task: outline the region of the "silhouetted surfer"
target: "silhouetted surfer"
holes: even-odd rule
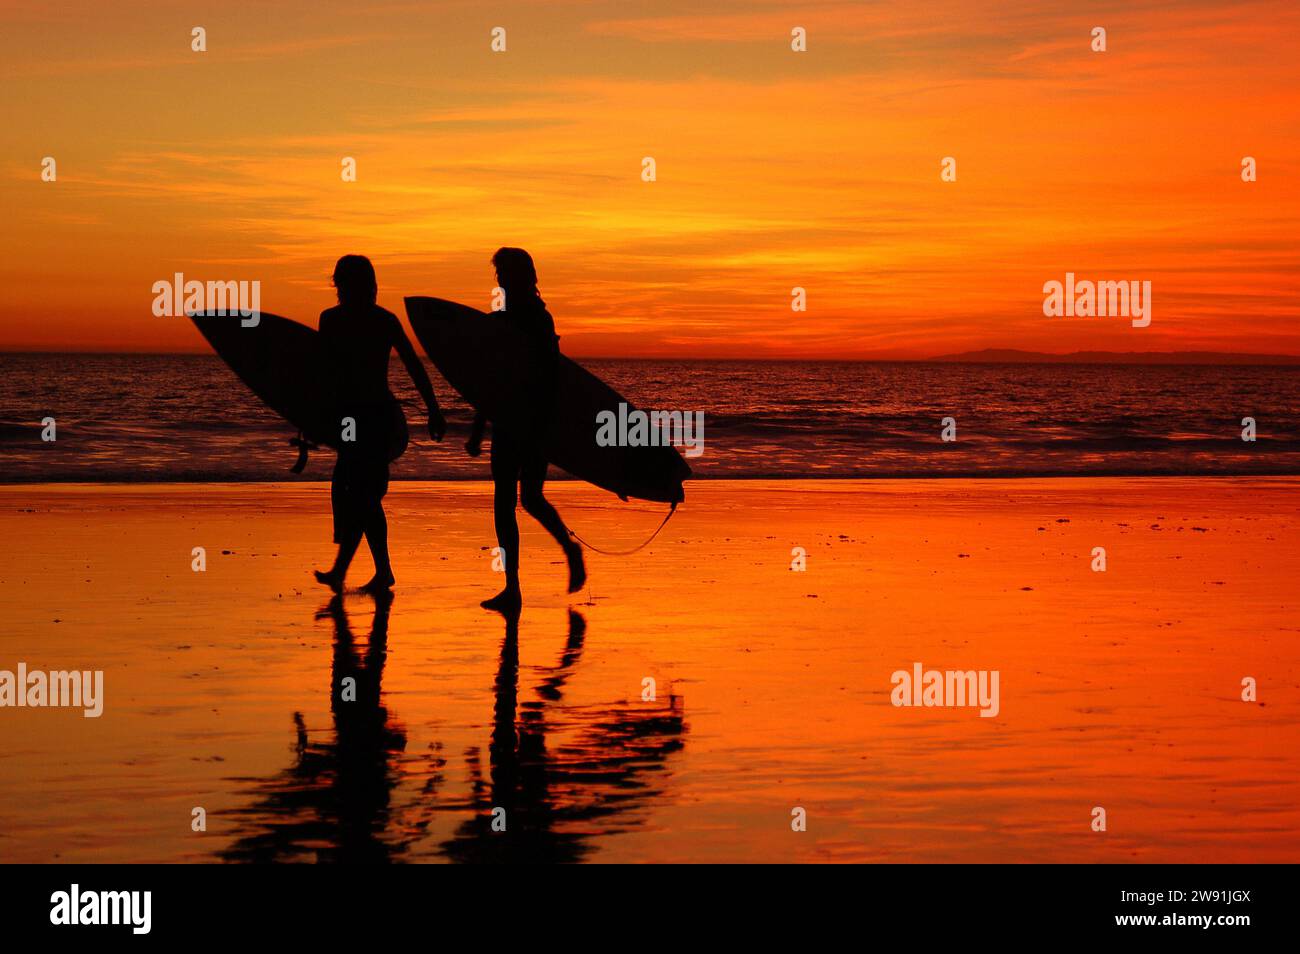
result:
[[[429,434],[436,441],[442,440],[446,425],[427,374],[396,315],[376,305],[377,281],[372,264],[365,256],[347,255],[338,260],[333,277],[340,305],[322,312],[318,329],[327,351],[338,420],[353,419],[354,440],[341,442],[331,487],[335,542],[340,546],[334,565],[328,573],[315,572],[317,580],[339,593],[350,563],[364,534],[375,564],[375,576],[362,588],[373,591],[389,589],[395,582],[387,547],[387,522],[381,502],[388,489],[390,449],[404,441],[404,423],[398,403],[388,388],[388,360],[395,347],[427,407]]]
[[[544,526],[564,550],[569,567],[569,593],[577,592],[585,584],[586,574],[580,545],[572,539],[560,515],[542,494],[548,466],[542,447],[542,439],[552,410],[559,352],[554,322],[539,294],[534,262],[524,249],[503,247],[492,256],[499,285],[505,291],[505,315],[526,335],[533,357],[530,379],[524,383],[530,398],[527,408],[516,408],[516,419],[508,425],[492,421],[491,472],[494,483],[494,518],[497,540],[504,556],[506,585],[502,592],[480,604],[486,608],[509,613],[521,606],[519,575],[519,533],[515,514],[517,502]],[[470,456],[479,457],[486,420],[481,414],[476,417],[466,448]]]

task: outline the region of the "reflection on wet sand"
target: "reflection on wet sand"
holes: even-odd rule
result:
[[[594,838],[641,824],[650,801],[664,790],[661,772],[668,757],[682,747],[683,725],[680,698],[595,707],[564,707],[564,686],[581,659],[586,635],[585,617],[571,609],[567,641],[559,660],[532,691],[536,698],[519,699],[519,618],[507,618],[496,677],[487,780],[477,746],[465,751],[469,793],[460,797],[443,794],[447,765],[437,742],[423,755],[406,754],[406,731],[382,703],[382,680],[392,595],[376,598],[374,622],[363,654],[359,652],[341,598],[334,598],[323,613],[334,622],[334,648],[330,687],[333,739],[311,742],[301,714],[294,713],[297,736],[295,764],[267,780],[250,780],[257,798],[249,805],[227,814],[236,823],[236,840],[219,854],[224,860],[239,862],[323,861],[374,862],[443,858],[458,861],[578,861],[595,849]],[[442,843],[428,834],[437,811],[466,816]]]
[[[418,805],[395,807],[391,801],[400,782],[421,778],[427,795],[435,791],[443,761],[436,752],[413,759],[405,759],[406,731],[381,702],[381,681],[387,653],[388,620],[393,598],[390,592],[375,597],[375,616],[364,654],[359,654],[341,596],[333,598],[321,615],[327,615],[335,626],[329,698],[335,731],[333,741],[311,742],[300,712],[293,715],[297,729],[296,762],[282,773],[255,784],[260,796],[254,804],[233,813],[244,831],[221,856],[230,861],[271,862],[300,860],[370,862],[399,860],[428,826],[428,810]]]
[[[559,662],[534,691],[539,698],[519,702],[518,619],[508,617],[495,684],[494,722],[489,752],[489,781],[484,781],[478,751],[466,753],[473,780],[469,807],[474,813],[441,848],[453,860],[478,862],[501,861],[560,862],[581,860],[591,849],[592,822],[600,820],[604,832],[641,822],[637,812],[664,789],[655,779],[668,756],[682,747],[684,728],[679,698],[614,707],[567,709],[559,706],[565,683],[582,656],[586,626],[584,616],[570,609],[568,640]],[[563,731],[572,740],[556,744],[547,739]],[[501,816],[497,809],[504,809],[505,830],[498,830]]]
[[[0,852],[11,862],[198,862],[241,840],[242,857],[337,858],[344,837],[350,853],[422,860],[474,853],[463,826],[545,758],[544,820],[555,833],[590,828],[588,860],[760,862],[1013,862],[1046,857],[1065,862],[1294,862],[1300,852],[1300,660],[1296,640],[1299,480],[701,481],[661,546],[593,566],[584,635],[572,634],[556,564],[531,561],[535,593],[519,624],[513,747],[490,747],[505,625],[471,603],[484,591],[491,488],[481,482],[401,483],[389,495],[393,554],[404,575],[389,617],[381,687],[361,685],[369,712],[330,706],[331,684],[350,668],[376,674],[382,637],[371,633],[374,604],[365,596],[344,596],[357,644],[314,613],[328,599],[303,584],[327,525],[318,485],[0,486],[0,664],[106,670],[103,718],[26,707],[6,709],[0,768]],[[936,669],[999,669],[1002,698],[997,719],[962,709],[893,707],[890,673],[918,662]],[[631,544],[659,519],[579,482],[557,482],[552,492],[592,539]],[[655,754],[654,718],[673,719],[675,710],[638,699],[643,677],[659,679],[660,699],[689,684],[689,742],[666,760]],[[627,794],[640,806],[585,822],[574,816]],[[584,736],[621,724],[632,745],[588,745]],[[662,793],[620,787],[618,758],[642,759],[629,781]],[[1116,822],[1098,838],[1087,811],[1100,804]],[[1264,675],[1258,703],[1243,702],[1241,677]],[[191,547],[208,544],[209,572],[190,572]],[[1104,575],[1088,566],[1098,544],[1116,561]],[[791,834],[791,807],[808,810],[808,832]],[[806,548],[809,572],[790,572],[793,546]],[[293,753],[295,710],[306,727],[300,753]],[[196,806],[207,811],[207,832],[190,829]],[[535,790],[525,785],[513,795],[518,815]]]

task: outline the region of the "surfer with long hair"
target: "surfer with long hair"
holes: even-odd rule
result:
[[[569,572],[568,593],[580,591],[587,577],[581,547],[571,536],[560,515],[542,493],[549,465],[541,444],[554,404],[559,348],[553,320],[539,294],[537,273],[531,256],[521,248],[502,247],[492,257],[499,287],[506,293],[504,314],[525,336],[533,359],[524,390],[529,396],[528,407],[517,408],[511,423],[493,421],[490,452],[491,472],[494,485],[494,521],[497,540],[503,556],[506,584],[502,592],[480,604],[485,608],[505,613],[517,612],[522,603],[519,576],[519,532],[515,514],[518,503],[548,531],[565,552]],[[481,413],[475,419],[465,450],[478,458],[487,421]]]
[[[377,280],[372,263],[362,255],[345,255],[337,261],[333,276],[339,304],[320,315],[319,332],[324,345],[337,416],[344,435],[332,479],[331,496],[337,557],[329,572],[314,571],[317,581],[340,593],[346,573],[364,535],[375,565],[375,576],[361,588],[371,592],[387,591],[395,582],[387,546],[387,521],[381,502],[388,489],[390,460],[405,446],[406,430],[401,408],[388,387],[388,361],[395,348],[427,407],[429,435],[440,442],[447,428],[429,378],[397,316],[377,305]]]

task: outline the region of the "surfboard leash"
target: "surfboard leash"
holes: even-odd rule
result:
[[[602,555],[615,556],[625,556],[635,554],[653,542],[676,511],[678,504],[674,501],[663,520],[649,538],[635,548],[622,551],[610,551],[596,547],[584,540],[581,536],[571,529],[568,531],[570,536],[583,546]]]

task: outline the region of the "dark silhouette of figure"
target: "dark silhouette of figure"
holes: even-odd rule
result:
[[[382,502],[388,488],[390,457],[404,445],[405,427],[400,407],[388,387],[388,364],[391,351],[396,349],[427,407],[429,435],[440,442],[447,428],[428,376],[396,315],[376,305],[377,282],[372,263],[363,256],[347,255],[339,259],[333,277],[340,304],[321,313],[319,331],[326,350],[336,402],[337,420],[353,419],[356,439],[342,442],[332,480],[331,494],[337,555],[331,571],[314,573],[317,579],[337,593],[342,590],[346,572],[364,535],[375,565],[375,576],[361,588],[370,591],[388,590],[395,582],[387,548],[387,524]]]
[[[585,584],[586,574],[581,545],[572,537],[559,514],[542,493],[548,467],[541,443],[553,411],[559,348],[553,321],[538,291],[538,281],[532,257],[523,249],[503,247],[492,256],[498,283],[505,293],[505,310],[501,313],[523,332],[532,353],[531,372],[524,386],[531,399],[527,408],[521,408],[509,426],[493,420],[490,455],[494,492],[494,521],[497,540],[504,557],[506,584],[502,592],[480,604],[508,615],[518,611],[522,603],[519,579],[519,532],[515,514],[518,503],[548,531],[565,552],[569,573],[568,592],[575,593]],[[481,413],[475,419],[465,450],[474,458],[480,455],[486,420]]]
[[[296,761],[293,766],[259,786],[263,796],[250,807],[231,813],[251,829],[220,854],[227,861],[277,862],[303,859],[345,862],[385,862],[399,860],[423,834],[432,816],[432,800],[445,760],[437,753],[412,758],[406,755],[406,730],[393,720],[381,700],[381,682],[387,654],[387,638],[392,592],[375,593],[375,615],[364,654],[359,652],[340,596],[335,595],[322,615],[331,618],[335,632],[330,683],[330,706],[334,724],[334,740],[311,743],[301,713],[293,713],[297,730]],[[393,804],[396,786],[411,777],[427,777],[425,788],[414,805]]]

